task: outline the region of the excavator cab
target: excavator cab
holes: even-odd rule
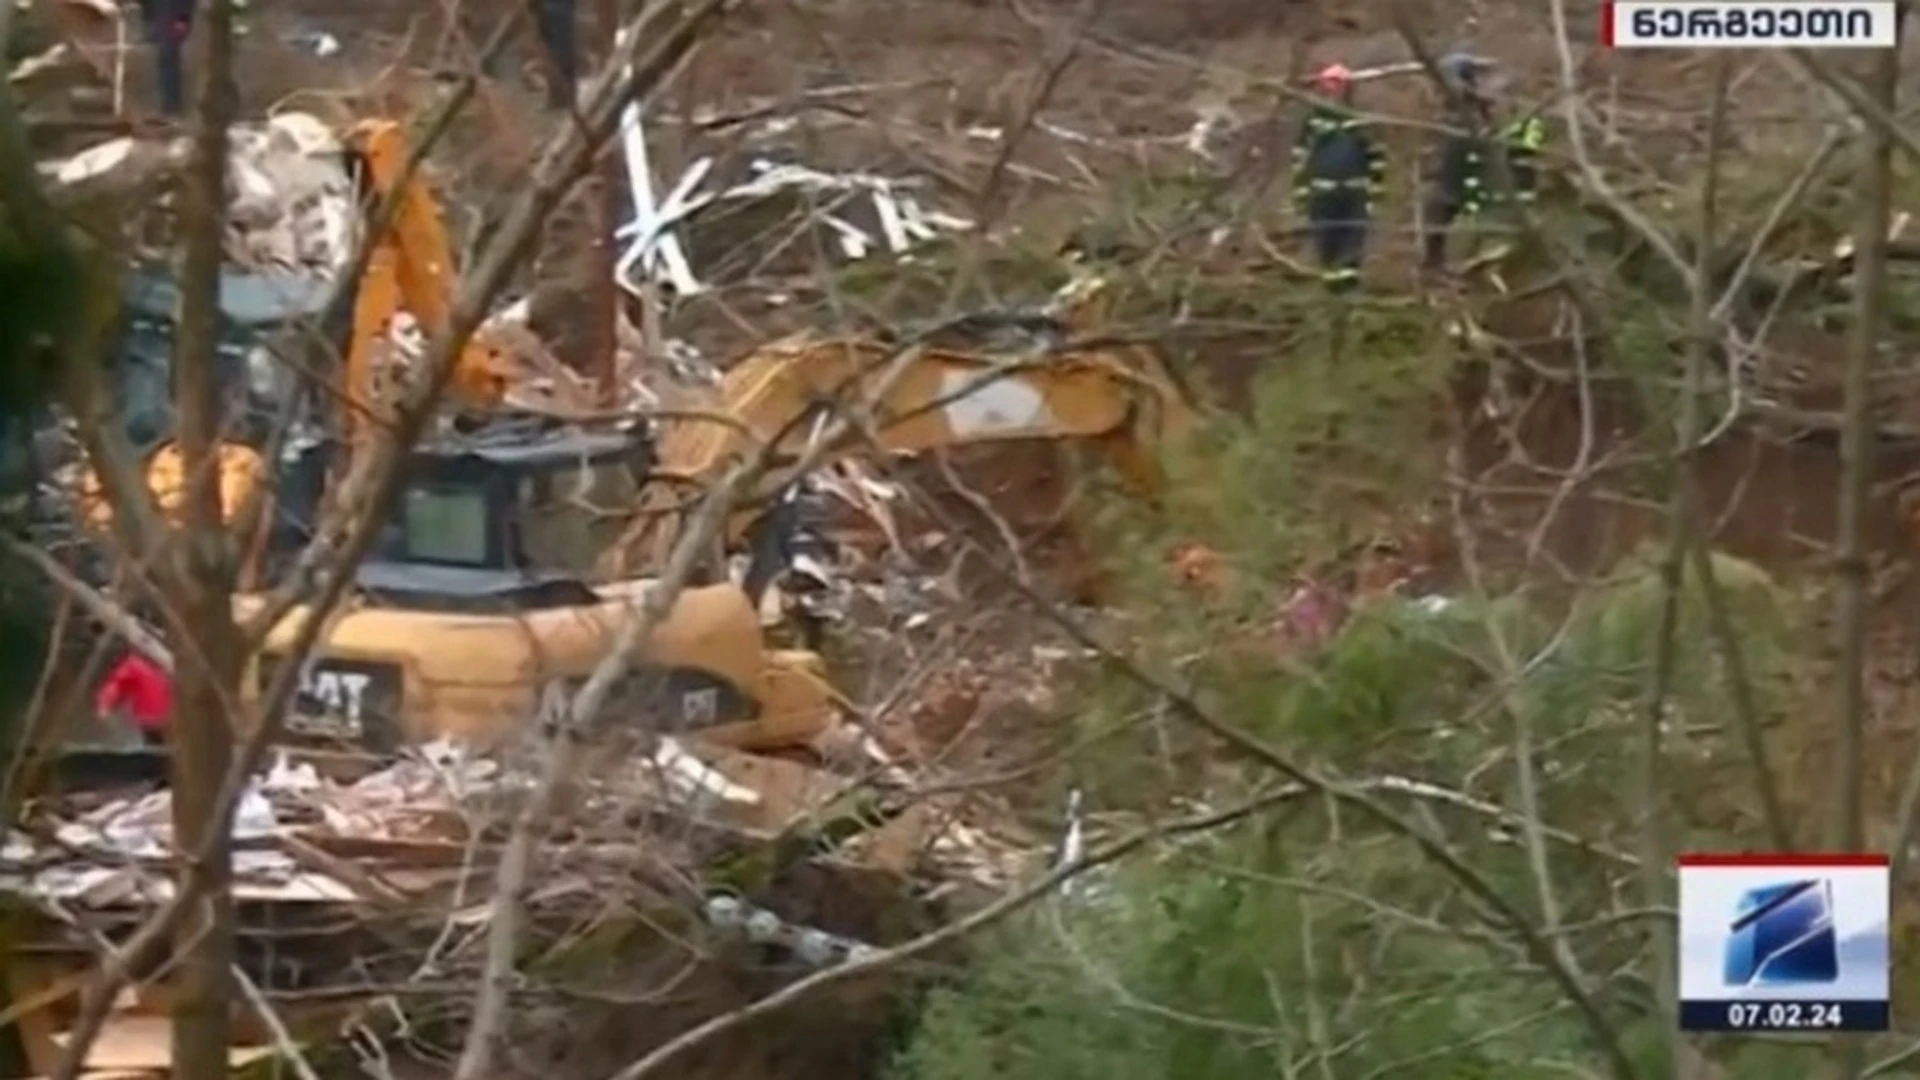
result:
[[[378,750],[446,735],[485,743],[510,733],[547,708],[551,689],[568,690],[597,664],[649,583],[645,580],[594,585],[590,576],[601,548],[618,536],[654,462],[651,434],[644,426],[588,430],[532,418],[512,418],[424,442],[409,455],[382,531],[356,574],[352,600],[300,680],[287,725],[294,738]],[[614,691],[609,713],[645,719],[654,730],[696,732],[713,741],[741,746],[801,743],[834,721],[834,699],[814,656],[768,650],[752,606],[738,587],[722,584],[684,591],[644,648],[643,660]],[[306,446],[284,469],[269,547],[280,575],[308,542],[342,449],[329,442]],[[271,633],[253,685],[256,692],[272,678],[294,627],[290,619]]]
[[[543,418],[502,417],[476,428],[423,441],[404,461],[393,504],[360,572],[358,587],[373,602],[425,610],[468,613],[514,611],[598,602],[588,582],[601,547],[615,539],[624,521],[622,513],[645,483],[653,461],[651,434],[642,426],[593,431],[565,427]],[[285,468],[279,488],[279,509],[268,546],[272,580],[304,548],[321,513],[328,475],[344,461],[342,444],[325,440],[300,449]]]
[[[329,297],[329,283],[314,275],[228,271],[221,274],[221,331],[216,354],[217,380],[229,397],[226,415],[237,428],[229,437],[250,445],[262,444],[282,404],[293,394],[299,339],[323,313]],[[179,304],[179,285],[172,274],[159,268],[144,268],[130,276],[125,289],[122,342],[114,373],[114,386],[129,440],[141,453],[149,453],[173,436],[172,369],[175,315]]]

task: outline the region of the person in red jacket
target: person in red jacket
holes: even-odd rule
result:
[[[97,713],[138,731],[148,745],[164,744],[173,708],[172,677],[156,663],[137,651],[130,651],[110,672],[97,693],[95,703]]]

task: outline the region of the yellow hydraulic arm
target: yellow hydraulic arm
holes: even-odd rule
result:
[[[903,453],[1000,440],[1043,438],[1088,440],[1101,449],[1132,488],[1149,498],[1163,487],[1157,454],[1161,443],[1181,436],[1194,425],[1194,412],[1156,350],[1143,346],[1101,344],[1084,347],[1069,345],[1028,358],[932,348],[921,349],[873,406],[877,441],[882,452]],[[609,556],[611,573],[632,572],[661,557],[678,521],[673,507],[698,492],[697,485],[737,456],[753,453],[760,441],[781,436],[780,456],[799,457],[815,433],[813,423],[794,423],[820,401],[867,402],[898,353],[894,346],[868,338],[820,339],[803,335],[760,347],[726,371],[715,411],[733,420],[677,419],[662,427],[656,472],[667,480],[648,490],[637,519]],[[829,457],[866,451],[867,443],[855,438],[829,452]],[[736,541],[753,516],[736,515],[728,539]]]
[[[365,171],[365,182],[375,205],[398,185],[397,204],[385,230],[371,241],[368,264],[356,296],[342,388],[348,401],[346,431],[357,435],[372,415],[380,373],[375,361],[377,351],[384,348],[391,320],[402,310],[412,315],[429,339],[445,332],[450,324],[455,272],[450,244],[439,207],[424,181],[417,176],[403,178],[410,152],[402,125],[389,119],[361,120],[348,133],[346,143]],[[486,407],[500,403],[518,373],[508,350],[477,335],[466,344],[451,376],[448,391],[465,404]]]
[[[454,274],[450,245],[439,208],[426,184],[416,176],[406,179],[387,229],[372,241],[367,268],[356,293],[342,389],[346,402],[346,429],[351,437],[364,433],[378,396],[376,354],[384,347],[390,322],[401,310],[410,313],[429,337],[445,331],[450,323]],[[449,392],[463,404],[485,408],[499,403],[522,370],[509,350],[476,334],[463,350],[450,379]],[[378,119],[358,122],[344,140],[362,167],[374,204],[401,183],[410,151],[402,127],[395,121]],[[254,450],[229,443],[219,450],[222,498],[230,512],[265,475],[265,467]],[[147,463],[148,479],[164,514],[175,516],[180,496],[180,451],[168,442]],[[79,483],[84,516],[94,527],[104,527],[110,515],[97,478],[87,471]]]

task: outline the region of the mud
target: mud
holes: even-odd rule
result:
[[[1517,414],[1492,421],[1477,387],[1464,393],[1457,404],[1471,428],[1468,470],[1498,512],[1488,527],[1532,541],[1536,528],[1544,551],[1573,575],[1595,574],[1637,546],[1660,537],[1666,527],[1666,505],[1651,494],[1666,489],[1664,454],[1645,433],[1643,421],[1621,402],[1591,402],[1584,411],[1579,395],[1566,387],[1532,397]],[[1697,453],[1692,470],[1716,547],[1778,569],[1818,570],[1837,540],[1841,462],[1836,436],[1825,433],[1796,435],[1747,424],[1732,429]],[[1902,560],[1913,554],[1913,531],[1900,493],[1920,474],[1920,445],[1889,442],[1878,448],[1876,482],[1865,533],[1870,548],[1883,560]]]

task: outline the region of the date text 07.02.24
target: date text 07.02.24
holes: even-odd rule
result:
[[[1885,1031],[1889,1020],[1887,1003],[1882,1001],[1783,1000],[1765,1001],[1712,1001],[1693,1000],[1681,1002],[1681,1028],[1688,1031],[1753,1032],[1782,1031]]]

